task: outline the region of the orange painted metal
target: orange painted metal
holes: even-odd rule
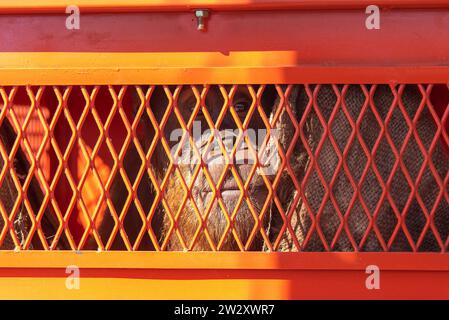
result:
[[[79,290],[67,290],[65,286],[66,277],[65,268],[57,269],[31,269],[16,268],[12,269],[3,269],[0,278],[1,288],[9,288],[0,292],[0,298],[5,299],[156,299],[181,299],[185,300],[210,299],[336,299],[449,299],[447,272],[405,271],[383,271],[379,290],[366,290],[365,283],[367,275],[365,271],[309,270],[300,272],[296,270],[215,270],[211,269],[199,270],[175,270],[131,269],[125,270],[97,269],[81,269],[82,278]]]
[[[60,84],[75,85],[81,83],[88,85],[122,85],[140,83],[172,84],[221,83],[235,84],[284,83],[304,82],[317,83],[445,83],[449,76],[449,67],[435,65],[425,66],[343,66],[295,65],[295,55],[290,52],[237,52],[225,56],[213,53],[182,53],[178,54],[160,53],[155,54],[137,53],[106,54],[88,53],[0,53],[0,62],[4,67],[0,72],[3,85],[19,85],[25,83],[36,85],[56,85]],[[163,61],[162,65],[155,61]]]
[[[125,12],[148,11],[185,11],[197,9],[210,9],[219,11],[254,10],[280,10],[303,9],[319,9],[323,10],[332,9],[345,9],[364,8],[374,3],[368,0],[259,0],[153,0],[149,1],[143,0],[134,0],[130,1],[122,0],[77,0],[76,5],[86,12]],[[37,3],[31,0],[23,0],[14,4],[7,0],[0,0],[0,11],[7,13],[24,12],[38,13],[41,12],[64,12],[65,8],[75,4],[67,0],[42,0]],[[427,1],[417,0],[377,0],[376,5],[387,8],[430,8],[447,7],[448,3],[446,0],[431,0]]]
[[[442,40],[449,38],[448,7],[436,9],[416,10],[396,9],[382,13],[382,26],[380,30],[367,30],[364,24],[365,14],[363,10],[327,10],[312,12],[305,10],[296,10],[265,12],[255,11],[215,12],[210,19],[207,32],[197,32],[193,12],[177,12],[129,13],[105,15],[87,13],[82,15],[82,25],[80,30],[66,30],[65,25],[66,14],[0,15],[0,51],[1,73],[4,84],[131,84],[142,83],[165,84],[222,83],[292,83],[297,82],[320,83],[386,83],[445,83],[448,75],[449,43]],[[254,37],[253,34],[264,34],[264,37]]]
[[[105,207],[112,205],[106,193],[112,182],[112,175],[123,170],[123,154],[113,142],[120,134],[111,123],[114,116],[120,117],[129,133],[123,141],[122,151],[134,142],[138,123],[128,121],[125,99],[126,85],[144,84],[159,85],[203,84],[378,83],[449,83],[449,47],[448,8],[448,1],[377,1],[380,6],[399,9],[386,12],[379,33],[367,33],[363,22],[364,10],[353,10],[367,5],[369,1],[219,1],[134,2],[94,0],[77,2],[87,13],[82,19],[82,29],[77,33],[63,29],[65,1],[16,2],[0,1],[0,56],[0,86],[0,92],[3,104],[0,121],[8,117],[22,137],[30,124],[30,118],[24,124],[14,112],[14,96],[22,89],[30,98],[30,109],[41,120],[43,145],[52,145],[50,180],[40,160],[45,154],[44,147],[38,150],[27,140],[21,140],[40,184],[47,195],[46,203],[52,205],[61,224],[54,239],[48,242],[39,225],[44,210],[34,213],[31,234],[37,234],[46,250],[52,249],[62,235],[66,236],[74,252],[0,252],[0,288],[9,288],[12,282],[19,290],[0,290],[0,297],[85,298],[302,298],[449,298],[449,262],[446,254],[438,253],[252,253],[134,252],[149,226],[149,219],[143,214],[145,221],[136,243],[131,243],[119,223],[115,227],[112,235],[122,237],[128,252],[109,252],[112,240],[105,243],[99,238],[97,228]],[[64,287],[64,267],[76,264],[85,272],[88,290],[79,293],[69,292]],[[369,291],[364,287],[365,267],[373,262],[385,271],[381,291]],[[214,9],[207,34],[198,33],[190,11],[198,7]],[[172,91],[165,88],[169,101],[167,108],[178,117],[181,127],[189,129],[192,121],[183,121],[176,103],[180,88]],[[113,101],[105,111],[96,108],[94,100],[105,89]],[[436,105],[438,131],[443,131],[448,113],[444,104]],[[81,251],[91,232],[104,253]],[[24,196],[30,178],[22,186],[11,171],[20,198],[31,212],[29,201]],[[249,124],[239,120],[232,105],[227,103],[219,118],[230,112],[241,130]],[[19,209],[17,205],[11,212],[0,211],[10,228]],[[137,86],[136,90],[142,101],[147,102],[153,86],[146,91]],[[16,245],[25,249],[29,248],[32,236],[23,244],[10,232]],[[419,85],[425,99],[431,99],[430,87]],[[139,116],[145,113],[155,121],[145,104],[136,111]],[[231,100],[236,87],[229,91],[220,88],[227,101]],[[56,103],[47,104],[44,95],[50,91]],[[257,101],[262,92],[250,88],[251,97]],[[181,240],[187,249],[191,249],[199,233],[190,242]],[[105,143],[111,155],[107,158],[98,141]],[[95,15],[104,12],[136,12],[131,14]],[[193,89],[198,100],[203,100],[205,92]],[[310,12],[305,9],[325,9],[331,7],[339,10]],[[123,222],[124,214],[113,213],[115,221]],[[0,242],[4,240],[9,230],[5,228],[0,232]],[[65,177],[65,188],[56,187],[60,178]],[[55,127],[63,116],[67,122],[64,127]],[[237,214],[235,210],[225,215],[228,222]],[[164,185],[156,190],[156,198],[160,200]],[[4,158],[11,158],[0,144],[0,151]],[[409,7],[428,8],[422,11],[404,10]],[[139,150],[149,160],[155,148],[146,153]],[[278,91],[283,99],[289,94],[278,87]],[[240,190],[247,188],[245,181],[238,181]],[[170,212],[171,219],[176,220],[180,213]],[[131,194],[127,206],[136,199],[136,194]],[[140,11],[153,11],[152,19]],[[257,111],[258,106],[253,103],[249,113]],[[165,250],[166,240],[155,250]],[[136,187],[125,179],[128,190]],[[241,251],[248,248],[237,239]],[[49,15],[44,13],[61,11],[61,15]],[[222,242],[210,246],[217,251]],[[401,90],[393,89],[397,100]],[[91,136],[82,131],[91,127]],[[208,123],[214,122],[205,112]],[[187,191],[190,186],[181,181]],[[262,13],[257,10],[276,10]],[[278,242],[269,247],[275,250]],[[406,23],[419,19],[420,23]],[[250,35],[264,34],[263,38]]]
[[[449,263],[447,255],[433,254],[398,253],[394,254],[362,253],[261,253],[223,252],[219,253],[131,252],[20,252],[0,252],[0,288],[10,288],[0,291],[0,298],[37,299],[239,299],[449,299]],[[367,290],[364,284],[367,276],[365,267],[375,263],[381,270],[381,290]],[[70,265],[80,266],[81,290],[67,290],[65,286],[66,272],[65,268]]]
[[[188,252],[183,253],[175,252],[145,252],[139,251],[127,252],[111,251],[107,252],[85,251],[26,251],[18,252],[0,251],[0,268],[64,268],[69,265],[76,265],[83,269],[101,268],[116,269],[144,269],[201,270],[205,269],[222,270],[314,270],[365,271],[367,265],[376,264],[383,270],[396,271],[436,271],[445,272],[449,271],[449,255],[438,253],[413,253],[407,252],[386,254],[377,252],[352,253],[348,252],[303,252],[299,254],[295,252],[273,252],[269,253],[253,252]]]

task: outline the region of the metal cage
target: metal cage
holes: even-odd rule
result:
[[[2,165],[0,187],[12,191],[14,202],[0,205],[0,245],[9,243],[9,250],[0,250],[0,298],[100,298],[239,299],[361,298],[449,298],[448,233],[444,222],[449,205],[447,186],[449,168],[438,164],[435,154],[448,158],[449,50],[449,5],[444,1],[377,1],[381,9],[381,29],[368,31],[365,26],[367,1],[271,1],[267,0],[218,2],[212,1],[95,1],[78,1],[81,12],[81,29],[72,31],[65,28],[67,1],[24,1],[18,5],[0,0],[0,128],[14,133],[15,138],[0,142]],[[225,174],[215,181],[203,164],[196,165],[194,173],[205,172],[214,199],[222,210],[227,226],[217,242],[211,239],[207,223],[211,208],[203,212],[193,205],[197,222],[194,234],[185,238],[178,225],[184,207],[193,200],[192,185],[179,171],[165,136],[166,119],[173,117],[184,132],[190,132],[199,112],[211,129],[218,128],[227,114],[240,132],[248,129],[251,117],[260,116],[264,129],[272,131],[283,113],[295,133],[288,139],[288,148],[275,147],[280,155],[280,167],[294,187],[293,204],[302,202],[311,226],[300,240],[292,223],[295,207],[284,208],[277,191],[282,185],[279,174],[262,180],[267,191],[266,201],[256,209],[248,197],[248,184],[261,162],[257,160],[248,177],[242,178],[233,163],[227,163],[224,170],[232,174],[241,193],[234,208],[228,209],[220,196]],[[246,239],[240,239],[234,228],[238,208],[246,202],[254,224]],[[174,211],[165,196],[168,176],[175,173],[184,191],[181,204]],[[296,144],[302,144],[309,163],[300,177],[289,164]],[[271,235],[263,228],[269,205],[276,206],[281,221],[277,235]],[[381,290],[369,290],[365,287],[366,267],[375,264],[381,269]],[[161,180],[157,179],[152,166],[158,144],[170,164]],[[68,290],[65,286],[67,266],[78,266],[81,271],[81,290]],[[152,224],[158,208],[162,206],[170,228],[163,237],[158,236]],[[241,87],[251,102],[244,117],[240,117],[232,98]],[[215,119],[208,111],[206,99],[213,87],[223,101]],[[184,89],[195,98],[190,117],[183,117],[179,98]],[[278,110],[267,116],[261,99],[270,86]],[[125,195],[120,208],[110,199],[115,178],[121,181]],[[131,147],[138,156],[138,170],[130,178],[124,163]],[[315,145],[307,143],[306,123],[312,116],[320,133]],[[156,89],[165,96],[164,111],[159,119],[150,101]],[[341,204],[335,189],[343,177],[352,190],[346,204]],[[289,100],[296,90],[302,91],[305,103],[300,113],[295,115]],[[391,206],[391,230],[385,231],[378,221],[385,203]],[[144,176],[154,191],[145,207],[138,189]],[[196,9],[209,9],[205,32],[197,31]],[[351,148],[357,144],[361,150],[360,175],[351,166]],[[130,236],[125,223],[132,209],[140,224],[134,236]],[[318,203],[312,204],[307,189],[313,179],[320,187]],[[346,98],[355,90],[362,100],[355,116]],[[419,210],[422,227],[412,231],[407,216]],[[394,185],[399,173],[406,196],[399,205]],[[99,227],[107,212],[113,224],[107,236],[100,234]],[[334,156],[333,173],[324,169],[322,153]],[[340,121],[348,129],[343,139],[336,139],[336,123]],[[424,138],[420,122],[425,113],[432,128]],[[360,224],[351,222],[356,205],[365,225],[360,232]],[[206,252],[194,251],[201,235],[210,247]],[[171,236],[177,238],[182,252],[168,251]],[[228,236],[235,242],[235,251],[220,250]],[[250,251],[255,238],[260,236],[264,252]],[[150,125],[153,135],[143,142],[141,134],[144,125]],[[389,157],[393,159],[387,175],[378,167]],[[333,99],[326,108],[319,102],[325,91]],[[349,252],[334,252],[343,236]],[[29,165],[22,173],[17,164],[20,153]],[[337,224],[330,230],[323,222],[330,213]],[[381,110],[378,97],[380,91],[390,98]],[[365,250],[372,237],[378,242],[377,250]],[[57,227],[50,235],[44,228],[51,220]],[[408,249],[394,249],[399,236]],[[321,244],[320,250],[307,249],[312,240]],[[31,193],[32,185],[41,190],[37,201]],[[288,252],[279,249],[286,240],[291,242]],[[398,122],[405,128],[398,143]],[[366,138],[365,126],[372,128],[373,137]],[[420,188],[423,180],[430,181],[425,189]],[[140,248],[143,243],[151,244],[151,249]],[[236,141],[248,139],[240,133]],[[112,250],[117,239],[120,249]],[[430,242],[431,250],[422,249]],[[412,94],[415,103],[407,102]],[[218,146],[226,154],[224,144]],[[410,169],[410,161],[418,167]]]

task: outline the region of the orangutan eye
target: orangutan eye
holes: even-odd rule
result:
[[[196,108],[196,102],[189,104],[188,111],[189,109],[190,114],[193,114]],[[198,114],[197,112],[196,118],[199,118],[204,116],[202,110],[201,105],[198,109]]]
[[[191,114],[192,113],[195,111],[196,105],[196,101],[189,101],[187,104],[187,108]],[[201,108],[200,109],[201,111]]]
[[[236,112],[241,113],[247,112],[249,108],[249,104],[250,105],[248,101],[239,101],[234,104],[234,109],[235,107]]]

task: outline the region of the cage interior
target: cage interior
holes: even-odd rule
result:
[[[50,250],[250,251],[446,251],[448,244],[448,204],[447,183],[449,166],[447,124],[449,93],[446,84],[408,84],[394,85],[356,84],[218,85],[50,86],[17,86],[1,88],[2,104],[0,118],[2,134],[0,190],[4,200],[0,206],[0,249]]]

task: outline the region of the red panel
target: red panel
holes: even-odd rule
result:
[[[214,12],[209,20],[207,33],[196,31],[196,20],[193,13],[140,13],[115,15],[111,14],[81,14],[81,30],[66,30],[65,25],[65,15],[16,15],[0,16],[0,51],[7,52],[23,51],[94,52],[218,52],[224,55],[237,51],[295,51],[297,55],[297,64],[303,66],[376,66],[447,65],[449,58],[449,43],[443,39],[449,39],[449,9],[431,10],[402,10],[398,9],[381,13],[381,30],[367,30],[365,26],[366,15],[363,10],[265,12]]]

